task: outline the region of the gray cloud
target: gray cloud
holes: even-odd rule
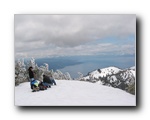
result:
[[[127,35],[135,34],[135,32],[136,20],[135,15],[15,15],[15,47],[16,55],[20,54],[21,55],[25,54],[29,55],[30,54],[34,51],[34,55],[37,53],[38,56],[39,51],[44,51],[48,54],[51,55],[53,50],[57,51],[59,47],[59,52],[63,54],[64,54],[63,49],[64,51],[68,48],[71,52],[70,48],[75,49],[76,49],[81,46],[84,48],[86,43],[107,37],[109,37],[114,36],[119,38],[129,36]],[[83,52],[83,48],[81,52],[79,53]],[[69,50],[68,53],[69,55]]]

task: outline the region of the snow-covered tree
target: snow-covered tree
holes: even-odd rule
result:
[[[61,79],[70,80],[72,79],[69,73],[67,71],[66,74],[63,74],[60,70],[56,70],[55,73],[53,70],[49,70],[49,65],[47,63],[43,63],[43,65],[39,67],[36,63],[34,58],[31,58],[25,65],[24,60],[24,59],[19,60],[19,58],[15,63],[15,85],[18,85],[23,82],[29,81],[29,79],[28,68],[32,66],[33,67],[33,71],[35,74],[35,79],[40,80],[44,79],[43,78],[43,74],[47,75],[48,76],[52,75],[55,78],[53,79],[63,80]]]
[[[65,76],[67,80],[72,80],[72,79],[69,73],[67,72],[66,72]]]
[[[80,72],[78,72],[79,78],[76,79],[81,80],[86,80],[84,79],[83,78],[84,75]]]
[[[27,71],[25,67],[24,60],[24,59],[20,60],[17,60],[15,63],[15,85],[19,85],[18,84],[23,82],[28,81]]]

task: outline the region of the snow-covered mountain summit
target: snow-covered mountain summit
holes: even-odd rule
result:
[[[106,68],[100,69],[93,71],[89,73],[88,74],[85,78],[84,76],[84,79],[90,79],[88,78],[92,77],[96,79],[100,78],[101,77],[105,77],[109,75],[116,74],[120,71],[122,70],[116,67],[108,67]]]
[[[98,83],[109,86],[122,89],[123,90],[125,90],[130,93],[135,94],[135,67],[133,67],[126,69],[123,70],[116,67],[108,67],[106,68],[100,69],[87,73],[89,74],[82,78],[81,79],[81,80],[86,81]]]
[[[119,89],[117,89],[110,87],[105,86],[97,84],[92,84],[92,83],[74,80],[69,80],[71,81],[65,80],[56,80],[57,86],[53,86],[51,87],[46,90],[32,93],[30,87],[30,83],[28,82],[21,83],[20,85],[15,87],[15,105],[20,106],[135,106],[136,104],[136,96],[128,93]]]

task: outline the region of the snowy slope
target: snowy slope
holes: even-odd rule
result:
[[[118,73],[118,72],[122,70],[116,67],[108,67],[106,68],[100,69],[100,71],[96,70],[92,72],[88,73],[91,75],[89,76],[84,77],[84,79],[89,79],[90,76],[97,79],[100,77],[107,77],[105,76],[110,75]]]
[[[76,81],[60,80],[56,80],[57,84],[57,86],[52,86],[52,88],[48,88],[47,90],[43,91],[35,92],[31,92],[31,90],[28,82],[23,83],[18,86],[15,87],[15,105],[20,106],[135,106],[136,104],[136,99],[135,95],[132,95],[128,93],[117,88],[114,88],[97,84],[89,83],[90,82]]]
[[[126,69],[123,70],[116,67],[108,67],[106,68],[100,69],[93,71],[87,74],[89,75],[86,76],[81,78],[80,80],[83,81],[88,81],[94,83],[96,83],[104,85],[113,87],[118,88],[119,88],[128,92],[132,94],[135,94],[135,87],[136,79],[135,75],[136,77],[135,67],[133,67]]]

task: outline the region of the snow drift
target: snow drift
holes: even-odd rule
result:
[[[22,83],[18,86],[15,87],[15,105],[18,106],[136,106],[136,99],[135,95],[130,94],[124,91],[117,88],[110,87],[101,85],[99,84],[95,84],[88,82],[79,81],[73,80],[67,81],[69,80],[56,80],[57,84],[57,86],[53,86],[44,91],[35,92],[31,92],[30,86],[29,82]]]

